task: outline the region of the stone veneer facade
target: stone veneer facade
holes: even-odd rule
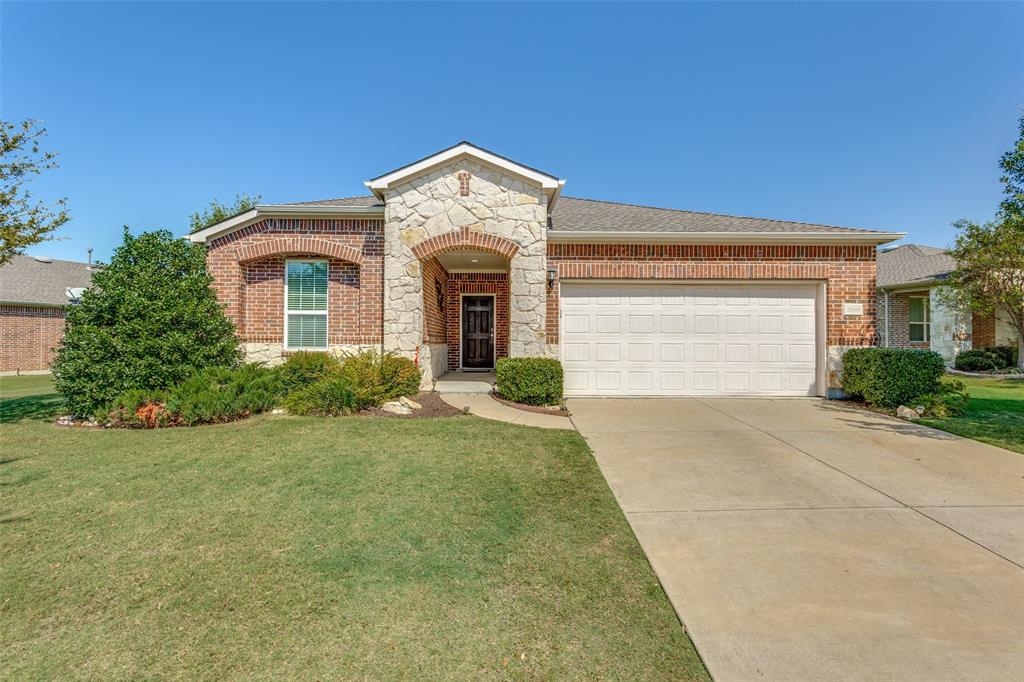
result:
[[[451,337],[445,345],[425,335],[423,270],[424,262],[444,251],[463,249],[487,251],[509,259],[508,353],[514,356],[546,355],[545,330],[547,197],[541,188],[466,158],[439,167],[385,192],[384,333],[384,347],[409,355],[419,350],[421,366],[433,372],[444,364],[436,356],[452,357]]]

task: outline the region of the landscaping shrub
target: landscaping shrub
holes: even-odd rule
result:
[[[361,402],[375,405],[404,396],[415,395],[419,390],[421,379],[421,372],[412,360],[392,353],[381,354],[374,350],[365,350],[358,353],[345,356],[342,361],[341,375],[346,378],[350,387],[359,397]]]
[[[954,365],[957,370],[977,372],[996,371],[1017,366],[1018,349],[1010,346],[995,346],[968,350],[957,355]]]
[[[95,416],[97,421],[101,423],[109,423],[116,426],[128,428],[155,428],[173,425],[175,421],[174,416],[165,408],[166,393],[162,391],[149,391],[134,389],[123,394],[110,403],[106,408],[99,410]]]
[[[291,414],[322,416],[338,416],[352,413],[376,404],[357,394],[346,377],[339,374],[327,376],[308,385],[297,389],[288,394],[283,402],[285,407]]]
[[[914,398],[935,393],[940,389],[940,382],[945,370],[942,358],[938,353],[924,350],[897,348],[858,348],[847,351],[843,357],[842,386],[846,392],[863,398],[868,404],[888,408],[910,403]]]
[[[329,353],[319,352],[299,351],[290,356],[277,370],[279,375],[282,388],[285,392],[289,392],[312,383],[330,374],[340,372],[341,362],[335,357]]]
[[[935,392],[917,397],[914,401],[914,406],[921,406],[925,408],[924,417],[941,418],[960,416],[966,413],[970,398],[965,384],[960,381],[954,380],[941,383]]]
[[[269,410],[276,404],[281,394],[281,385],[277,371],[254,364],[249,364],[236,369],[218,368],[207,368],[199,371],[169,390],[166,405],[167,409],[182,424],[189,425],[230,421]]]
[[[202,367],[232,367],[241,359],[234,328],[217,301],[205,263],[205,247],[177,238],[168,231],[148,232],[133,238],[126,228],[122,244],[115,251],[109,264],[93,273],[92,286],[84,292],[80,302],[67,308],[65,334],[53,366],[54,383],[64,400],[66,410],[75,416],[90,416],[130,390],[155,391],[171,387]]]
[[[496,367],[496,380],[498,392],[508,400],[529,405],[557,405],[563,397],[563,370],[560,362],[554,359],[525,357],[527,358],[499,358]]]

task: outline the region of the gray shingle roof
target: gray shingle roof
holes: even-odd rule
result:
[[[954,259],[947,254],[944,249],[916,244],[907,244],[891,249],[880,251],[877,256],[877,286],[881,288],[912,284],[929,284],[944,279],[956,266]]]
[[[552,232],[648,232],[653,233],[764,232],[797,233],[817,232],[828,233],[884,233],[879,231],[788,221],[745,217],[634,205],[563,196],[558,199],[552,212],[550,228]],[[286,204],[290,206],[368,206],[381,205],[374,196],[352,197]]]
[[[31,256],[14,256],[13,260],[0,268],[0,303],[23,303],[50,306],[63,306],[69,303],[65,289],[78,287],[87,288],[91,283],[92,272],[86,263],[53,259],[49,262],[43,262]]]

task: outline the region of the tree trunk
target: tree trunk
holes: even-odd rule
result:
[[[1024,373],[1024,329],[1017,328],[1018,342],[1018,356],[1017,369]]]

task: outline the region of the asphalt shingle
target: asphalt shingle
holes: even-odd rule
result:
[[[836,233],[882,233],[879,231],[788,221],[737,216],[652,207],[562,196],[557,201],[551,216],[550,230],[555,233],[604,232],[695,233],[723,232]],[[365,196],[292,203],[287,206],[369,206],[380,205],[379,200],[372,196]]]
[[[907,244],[894,248],[880,251],[877,256],[877,287],[887,287],[912,284],[926,284],[944,279],[956,266],[955,260],[947,254],[944,249],[916,244]]]
[[[70,304],[65,291],[69,288],[86,288],[90,286],[93,272],[86,263],[53,259],[48,261],[29,256],[14,256],[13,260],[0,268],[0,303],[17,303],[50,306],[60,306]]]

